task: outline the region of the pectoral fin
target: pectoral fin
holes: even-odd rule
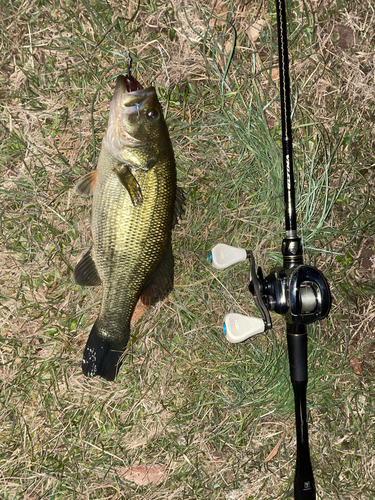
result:
[[[97,179],[97,170],[88,173],[79,179],[74,189],[74,192],[78,195],[88,196],[92,196],[95,190]]]
[[[142,204],[143,200],[141,189],[136,179],[132,174],[129,167],[127,165],[123,165],[120,169],[114,169],[114,171],[118,177],[120,181],[129,193],[131,200],[134,206],[138,206]]]
[[[90,249],[82,258],[76,266],[74,270],[74,277],[76,284],[83,286],[95,286],[101,284],[101,279],[97,270],[96,265],[92,256],[92,249]]]

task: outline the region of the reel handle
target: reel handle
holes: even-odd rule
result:
[[[262,314],[262,318],[251,317],[235,313],[229,313],[224,317],[223,328],[226,339],[232,343],[240,343],[255,335],[262,333],[267,329],[271,328],[271,320],[267,309],[263,304],[255,271],[254,258],[252,252],[241,248],[235,247],[220,243],[215,246],[210,253],[210,261],[215,269],[224,269],[232,265],[246,261],[248,257],[251,265],[250,277],[255,286],[256,294],[255,301]]]
[[[215,269],[224,269],[238,263],[246,261],[248,255],[246,250],[241,248],[231,246],[224,244],[219,243],[214,247],[210,253],[210,260],[212,264]]]
[[[251,337],[264,332],[266,328],[265,322],[261,318],[251,317],[247,316],[236,313],[228,313],[224,318],[223,329],[227,340],[232,343],[239,343],[244,341]]]

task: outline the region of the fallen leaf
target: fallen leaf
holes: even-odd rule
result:
[[[357,355],[355,355],[350,358],[350,363],[352,367],[355,374],[357,375],[361,375],[363,370],[362,362]],[[349,352],[351,355],[354,351],[354,350],[353,346],[349,346]]]
[[[167,477],[167,473],[165,469],[162,465],[142,465],[138,466],[134,466],[127,469],[120,475],[125,479],[129,481],[133,482],[140,486],[144,486],[152,483],[157,485],[165,481]]]
[[[215,1],[211,2],[211,6],[212,11],[218,18],[214,17],[210,19],[210,25],[211,27],[218,26],[222,27],[226,25],[225,19],[227,18],[228,12],[228,6],[227,6],[225,1],[221,0],[213,0]]]
[[[264,461],[266,463],[270,461],[275,457],[279,450],[280,446],[284,440],[285,438],[285,431],[279,440],[276,445]]]
[[[265,20],[259,20],[253,24],[248,30],[248,34],[252,41],[255,42],[257,41],[260,36],[260,33],[262,29],[267,23]]]
[[[272,80],[277,80],[279,77],[279,68],[273,68],[271,74],[271,76]]]
[[[340,48],[344,49],[348,49],[355,45],[355,31],[350,27],[339,23],[334,26],[331,36],[332,41],[337,44]]]

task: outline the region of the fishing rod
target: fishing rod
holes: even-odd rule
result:
[[[302,244],[297,232],[293,162],[289,67],[285,0],[276,0],[278,35],[282,129],[282,144],[285,214],[285,236],[282,241],[281,250],[283,258],[283,266],[274,268],[264,279],[261,267],[256,268],[252,251],[221,244],[216,245],[211,251],[210,258],[214,267],[219,270],[248,259],[250,264],[250,280],[249,289],[263,318],[255,318],[233,313],[227,314],[224,319],[224,332],[228,341],[234,343],[242,342],[251,337],[272,328],[270,310],[285,317],[291,382],[294,391],[297,450],[294,484],[294,500],[316,500],[315,484],[310,457],[307,419],[306,396],[308,376],[307,344],[308,338],[306,325],[322,319],[328,315],[331,304],[331,297],[328,284],[322,273],[314,267],[304,264]]]

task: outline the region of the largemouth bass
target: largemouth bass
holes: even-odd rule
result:
[[[131,319],[138,300],[147,307],[166,296],[173,289],[174,267],[171,240],[171,232],[182,211],[183,195],[176,185],[176,171],[174,155],[163,113],[154,88],[143,89],[131,75],[118,77],[110,109],[108,128],[104,137],[96,170],[87,174],[78,181],[75,190],[76,194],[93,195],[91,224],[93,245],[73,270],[76,284],[87,286],[102,284],[102,301],[99,315],[93,326],[83,355],[82,368],[84,374],[89,377],[99,375],[108,380],[114,380],[121,365],[120,359],[129,341]]]

